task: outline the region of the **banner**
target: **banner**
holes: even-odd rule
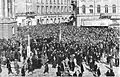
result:
[[[30,46],[27,46],[27,57],[30,57],[30,52],[31,54],[30,47]]]

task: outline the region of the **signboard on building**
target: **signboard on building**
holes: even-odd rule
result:
[[[110,26],[108,25],[112,23],[112,21],[108,19],[99,19],[97,20],[84,20],[82,26]]]

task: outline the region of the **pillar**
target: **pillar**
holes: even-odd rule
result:
[[[3,0],[0,0],[0,18],[3,18]]]
[[[8,17],[8,0],[5,0],[5,17]]]

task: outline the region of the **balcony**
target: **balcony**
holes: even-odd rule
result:
[[[36,13],[32,12],[28,12],[24,13],[16,13],[15,17],[16,16],[25,16],[29,17],[32,16],[36,16]]]
[[[77,15],[82,17],[87,16],[89,17],[94,16],[98,16],[102,15],[109,16],[119,16],[120,18],[120,13],[100,13],[102,14],[98,13],[93,14],[95,13],[81,13]]]

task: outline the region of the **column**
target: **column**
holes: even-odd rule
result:
[[[5,0],[5,17],[8,17],[8,4],[7,0]]]
[[[15,0],[13,0],[12,3],[12,17],[15,18]]]
[[[0,0],[0,18],[3,18],[3,0]]]

